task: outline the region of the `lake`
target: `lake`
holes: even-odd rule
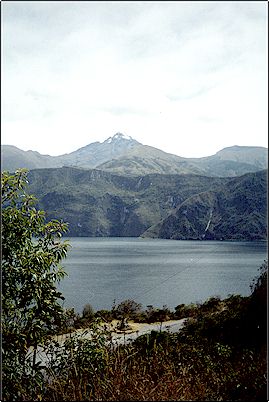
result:
[[[258,270],[267,256],[267,242],[187,241],[156,239],[128,238],[80,238],[68,238],[72,247],[68,252],[68,256],[62,263],[68,275],[60,284],[59,288],[65,297],[64,307],[74,307],[77,312],[81,313],[85,304],[90,303],[95,311],[101,309],[111,309],[114,299],[117,304],[126,299],[132,299],[142,304],[144,309],[148,305],[161,308],[165,304],[171,309],[182,303],[202,302],[212,296],[226,297],[230,294],[238,294],[245,296],[250,295],[250,284],[254,277],[258,275]]]

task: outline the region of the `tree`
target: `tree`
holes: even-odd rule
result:
[[[67,224],[55,220],[45,223],[45,213],[35,208],[37,200],[32,195],[28,195],[25,190],[27,183],[27,170],[20,169],[13,174],[3,171],[1,180],[2,184],[2,320],[2,345],[3,353],[2,357],[3,387],[4,399],[21,400],[32,395],[25,395],[28,383],[28,390],[41,385],[42,375],[36,360],[37,346],[43,344],[47,335],[53,333],[60,322],[63,309],[60,303],[60,299],[64,299],[62,295],[57,289],[57,283],[66,275],[60,264],[61,259],[66,256],[68,245],[67,241],[61,241],[62,233],[67,231]],[[28,353],[31,346],[33,353]]]
[[[82,316],[82,317],[88,321],[91,321],[94,317],[94,311],[92,306],[90,305],[92,304],[86,304],[83,309]]]
[[[119,325],[119,329],[124,329],[127,327],[127,323],[128,319],[133,318],[140,312],[141,308],[141,304],[139,304],[133,300],[127,299],[129,300],[122,301],[115,309],[116,316],[121,319],[121,321]]]

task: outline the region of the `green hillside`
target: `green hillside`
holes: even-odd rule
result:
[[[145,232],[143,236],[173,239],[189,239],[244,240],[253,240],[266,239],[267,233],[267,226],[266,222],[267,210],[267,176],[266,171],[261,171],[252,174],[248,174],[231,179],[216,190],[211,189],[208,191],[196,194],[187,199],[168,216]]]
[[[38,197],[40,207],[46,211],[48,219],[58,218],[69,222],[69,236],[144,236],[183,239],[222,238],[239,239],[266,238],[266,175],[265,171],[234,178],[222,178],[193,175],[168,175],[154,174],[142,176],[123,176],[97,170],[90,170],[66,167],[54,169],[38,169],[29,172],[29,179],[30,191]],[[209,220],[210,224],[206,231]]]

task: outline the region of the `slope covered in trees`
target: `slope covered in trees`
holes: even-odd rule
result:
[[[171,214],[160,222],[146,231],[143,236],[182,240],[183,239],[200,240],[205,239],[209,240],[213,239],[218,240],[257,240],[266,239],[267,235],[267,225],[266,221],[267,209],[267,178],[265,171],[248,174],[230,180],[215,190],[211,189],[207,191],[196,194],[183,201]]]
[[[30,189],[39,199],[39,206],[46,211],[48,219],[60,218],[69,223],[69,236],[128,236],[135,237],[142,236],[179,239],[234,239],[241,240],[266,239],[267,171],[261,171],[233,178],[222,178],[193,175],[163,175],[157,174],[128,177],[97,170],[86,170],[66,167],[58,169],[40,169],[29,172]]]

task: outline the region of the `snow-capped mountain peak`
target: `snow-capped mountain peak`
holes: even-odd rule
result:
[[[105,139],[105,143],[109,143],[108,144],[112,142],[122,140],[135,141],[132,137],[122,133],[118,132],[112,137],[109,137],[106,141]]]

